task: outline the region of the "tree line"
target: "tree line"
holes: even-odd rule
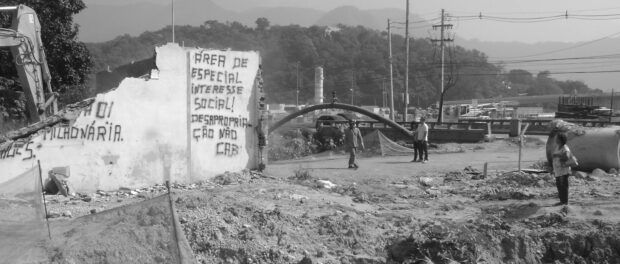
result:
[[[388,32],[365,28],[341,25],[334,27],[315,26],[303,27],[297,25],[271,26],[267,19],[259,17],[254,28],[235,22],[206,21],[201,26],[176,26],[175,31],[177,42],[183,45],[217,49],[254,50],[260,51],[268,102],[295,104],[299,85],[299,100],[301,104],[312,102],[314,94],[314,68],[320,66],[324,68],[324,95],[329,101],[333,90],[341,102],[350,103],[351,94],[356,105],[382,105],[382,93],[389,90]],[[445,96],[446,100],[534,95],[571,93],[575,91],[582,93],[600,92],[579,81],[561,81],[551,78],[548,71],[535,75],[524,70],[506,70],[500,65],[489,63],[485,54],[476,50],[468,50],[459,46],[449,47],[446,63],[446,81],[452,86]],[[438,46],[425,39],[416,39],[411,42],[409,79],[410,103],[416,106],[425,107],[435,104],[440,98],[440,66]],[[86,44],[95,59],[96,71],[152,56],[154,46],[167,43],[171,38],[171,28],[167,27],[157,31],[145,32],[135,37],[124,35],[107,42]],[[402,106],[403,102],[405,66],[405,38],[400,35],[392,35],[394,92],[396,107]]]

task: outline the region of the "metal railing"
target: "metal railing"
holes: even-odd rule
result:
[[[490,124],[492,134],[509,134],[513,124],[518,119],[470,119],[468,120],[461,120],[458,122],[444,122],[440,123],[434,122],[426,122],[430,130],[488,130]],[[548,135],[551,130],[549,124],[552,120],[521,119],[521,124],[529,124],[529,127],[525,135]],[[620,122],[612,122],[597,120],[570,120],[567,121],[585,127],[604,127],[612,125],[620,125]],[[379,121],[373,121],[362,120],[357,121],[358,127],[363,128],[374,129],[389,128],[389,126]],[[335,124],[345,126],[347,126],[348,121],[337,121],[323,120],[319,122],[325,125]],[[410,127],[410,122],[395,122],[402,126],[408,128]]]

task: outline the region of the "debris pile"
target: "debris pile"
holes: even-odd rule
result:
[[[539,174],[535,173],[530,173],[523,171],[514,171],[502,173],[493,179],[491,182],[498,185],[503,186],[517,187],[528,186],[544,187],[548,183],[553,181],[555,179],[550,174],[546,173]]]

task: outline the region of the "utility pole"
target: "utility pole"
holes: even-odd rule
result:
[[[172,43],[175,43],[175,30],[174,13],[174,0],[171,0],[172,4],[171,5],[172,19],[171,17],[172,21]]]
[[[296,78],[297,76],[296,85],[296,106],[298,109],[299,105],[299,101],[300,79],[299,73],[300,73],[299,69],[300,65],[300,63],[299,60],[296,64]]]
[[[445,24],[445,11],[443,8],[441,11],[441,25],[432,25],[433,29],[440,28],[440,39],[434,39],[430,41],[435,42],[440,42],[441,62],[441,88],[439,108],[438,123],[443,123],[443,104],[445,84],[445,65],[444,61],[445,55],[445,42],[450,42],[454,39],[445,38],[445,28],[451,29],[453,25],[451,24]]]
[[[408,94],[409,80],[409,5],[410,1],[406,0],[406,9],[405,32],[405,37],[406,55],[405,78],[404,104],[403,119],[404,122],[407,122],[408,104],[409,98]]]
[[[355,80],[354,71],[352,71],[351,82],[351,86],[350,90],[351,92],[351,105],[354,105],[354,82]]]
[[[387,98],[386,96],[385,79],[386,78],[382,78],[382,103],[381,107],[384,108],[386,105]]]
[[[390,81],[390,120],[395,121],[394,106],[394,99],[393,78],[393,68],[392,53],[391,28],[390,19],[387,20],[388,24],[388,37],[389,55],[388,62],[389,60]]]
[[[613,114],[614,112],[613,108],[614,102],[614,90],[613,87],[611,93],[610,108],[609,123],[613,122],[612,121]]]

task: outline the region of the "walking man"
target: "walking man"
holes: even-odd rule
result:
[[[415,138],[418,143],[418,156],[421,162],[426,163],[428,160],[428,136],[429,130],[428,126],[425,122],[425,118],[421,116],[420,121],[420,123],[417,128],[416,134],[416,138]]]
[[[356,124],[354,120],[349,120],[349,128],[345,130],[345,147],[347,151],[349,151],[350,155],[349,164],[348,168],[356,169],[360,167],[355,163],[356,156],[356,151],[359,146],[362,149],[364,149],[364,144],[362,136],[360,130],[354,125]]]

